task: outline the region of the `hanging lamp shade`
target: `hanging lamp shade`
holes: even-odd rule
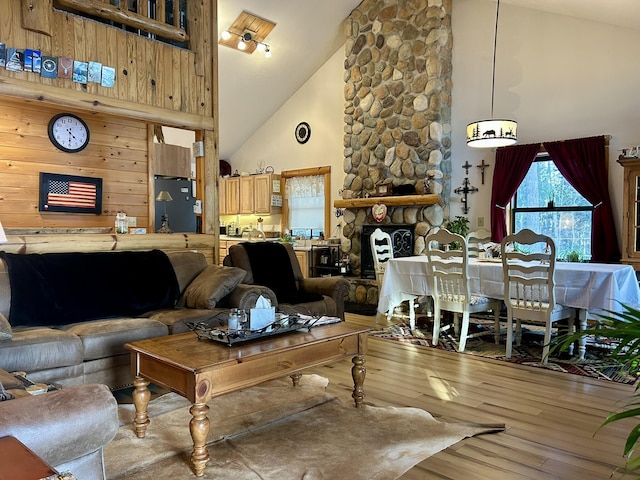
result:
[[[467,124],[466,142],[468,146],[476,148],[493,148],[507,146],[517,143],[517,122],[513,120],[503,119],[492,119],[488,120],[481,120]]]
[[[495,90],[495,72],[496,60],[497,40],[500,0],[497,0],[493,53],[491,96],[491,119],[472,122],[467,125],[466,134],[466,142],[469,147],[480,148],[493,148],[507,146],[517,143],[517,122],[514,120],[493,118]]]

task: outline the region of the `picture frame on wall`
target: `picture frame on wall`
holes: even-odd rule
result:
[[[102,178],[46,173],[40,172],[39,211],[48,212],[83,213],[100,214],[102,207]]]

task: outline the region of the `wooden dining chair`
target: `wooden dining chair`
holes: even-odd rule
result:
[[[477,230],[469,232],[465,237],[467,242],[468,254],[468,258],[478,258],[480,253],[484,251],[482,245],[491,242],[491,232],[482,228]]]
[[[391,236],[377,227],[372,233],[370,237],[370,243],[372,255],[374,263],[374,267],[379,293],[381,292],[384,275],[388,261],[393,258],[393,246]],[[409,299],[409,312],[410,328],[415,329],[415,320],[414,301]],[[390,321],[394,313],[393,308],[387,311],[387,321]],[[379,318],[379,312],[376,313],[376,322]]]
[[[486,297],[471,295],[468,271],[468,253],[466,239],[443,228],[436,232],[428,235],[426,239],[427,251],[428,276],[434,303],[433,345],[437,344],[439,339],[441,314],[442,310],[451,311],[454,315],[454,333],[459,334],[459,344],[458,351],[462,352],[465,348],[468,334],[470,314],[480,312],[493,311],[495,319],[495,329],[500,330],[499,316],[503,301]],[[460,245],[460,249],[452,249],[448,247],[454,242]],[[462,317],[462,324],[458,325],[460,313]]]
[[[542,355],[542,364],[547,363],[553,324],[567,318],[569,330],[573,331],[576,315],[575,309],[557,304],[555,298],[555,282],[556,248],[552,238],[542,234],[538,234],[527,228],[516,233],[505,236],[501,243],[504,284],[504,300],[507,311],[507,326],[506,355],[509,359],[512,354],[513,332],[513,320],[516,319],[516,342],[520,345],[522,333],[521,323],[543,324],[545,328],[544,343]],[[506,248],[510,243],[513,248]]]

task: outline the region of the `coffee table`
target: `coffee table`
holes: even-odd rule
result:
[[[287,375],[291,376],[294,388],[298,383],[302,370],[333,363],[352,356],[353,397],[356,407],[364,406],[364,393],[363,386],[366,370],[364,366],[368,332],[372,328],[350,325],[341,322],[277,335],[232,346],[206,339],[199,340],[192,332],[132,342],[124,346],[131,351],[132,370],[135,377],[133,397],[136,412],[133,424],[138,438],[144,438],[150,421],[147,412],[150,393],[147,387],[150,382],[163,386],[188,399],[192,404],[190,411],[192,417],[189,427],[194,446],[191,459],[196,476],[202,476],[209,458],[206,442],[210,427],[207,402],[215,397]]]

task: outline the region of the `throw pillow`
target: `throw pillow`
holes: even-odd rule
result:
[[[8,321],[4,315],[0,313],[0,341],[11,340],[12,338],[12,331],[10,323]]]
[[[190,308],[197,308],[210,309],[214,308],[217,302],[232,291],[242,280],[247,272],[240,268],[217,265],[210,265],[203,270],[187,287],[179,303]]]

